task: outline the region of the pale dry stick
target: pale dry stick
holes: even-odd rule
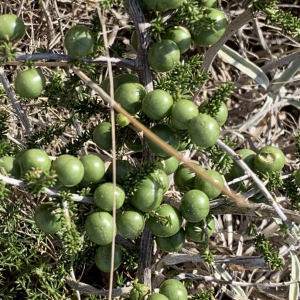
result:
[[[25,0],[22,0],[17,11],[17,16],[21,17],[20,16],[21,12],[22,11]]]
[[[288,64],[294,60],[299,58],[300,56],[300,50],[297,51],[291,54],[285,56],[279,59],[272,62],[270,62],[266,64],[262,67],[261,68],[263,72],[267,73],[284,65]]]
[[[108,300],[111,300],[112,297],[114,268],[115,244],[116,226],[116,149],[115,140],[116,142],[115,121],[114,110],[111,104],[110,107],[110,115],[112,127],[111,128],[111,137],[113,142],[112,145],[112,165],[113,173],[112,171],[113,179],[113,208],[112,212],[113,220],[113,225],[112,229],[113,233],[111,252],[110,270],[109,285],[109,289]],[[108,40],[106,29],[106,20],[102,12],[98,1],[97,4],[97,8],[98,16],[100,20],[102,28],[104,41],[105,51],[106,56],[109,58],[109,49],[110,43]],[[110,85],[110,94],[113,99],[114,97],[114,85],[113,78],[112,65],[110,61],[108,61],[108,69]]]
[[[53,0],[54,4],[54,6],[56,13],[58,17],[57,19],[58,23],[59,31],[62,38],[63,40],[64,38],[64,36],[62,28],[61,19],[60,12],[57,4],[57,0]],[[65,47],[64,45],[64,50],[66,50]]]
[[[19,180],[9,177],[0,174],[0,180],[4,182],[6,184],[15,186],[19,187],[23,189],[26,187],[26,183],[22,182],[24,181]],[[94,202],[92,197],[82,196],[75,194],[71,194],[72,200],[76,202],[80,202],[89,204],[93,204]],[[44,194],[46,194],[51,197],[59,197],[62,195],[57,191],[52,189],[46,188],[44,188],[42,192]]]
[[[9,133],[7,133],[4,135],[8,138],[7,139],[14,143],[20,147],[22,147],[26,148],[26,145],[20,141],[11,136]]]
[[[71,288],[75,290],[79,291],[82,293],[88,294],[99,295],[104,296],[104,297],[109,295],[109,290],[101,290],[97,289],[94,287],[85,283],[77,283],[77,282],[73,280],[73,278],[68,277],[67,276],[66,281]],[[131,291],[132,287],[124,287],[126,288],[121,288],[113,289],[112,292],[112,296],[114,297],[118,297],[124,294],[128,294]]]
[[[253,257],[245,256],[241,256],[237,257],[221,255],[214,255],[215,263],[222,264],[226,264],[229,268],[239,266],[243,267],[244,270],[253,270],[257,268],[264,269],[269,269],[263,257],[259,256],[251,256]],[[193,253],[181,254],[183,253],[175,253],[173,254],[168,254],[161,258],[155,266],[155,272],[159,272],[166,266],[170,266],[184,263],[188,262],[205,263],[205,259],[201,258],[199,254]]]
[[[210,213],[214,215],[225,214],[242,215],[246,215],[246,216],[259,218],[261,219],[274,218],[279,217],[277,213],[271,205],[267,205],[262,203],[251,203],[247,206],[241,207],[243,206],[238,206],[234,200],[218,199],[210,201]],[[287,216],[288,219],[297,224],[300,224],[300,213],[294,210],[282,209],[283,213]]]
[[[53,41],[54,32],[54,28],[53,24],[49,11],[49,9],[47,8],[49,4],[48,0],[46,4],[45,5],[44,1],[41,1],[43,8],[43,12],[47,21],[48,26],[47,35],[47,53],[50,49],[50,44],[52,39]]]
[[[3,63],[3,65],[22,65],[25,60],[33,61],[46,60],[53,60],[57,62],[60,61],[66,62],[63,66],[70,66],[67,62],[71,62],[75,59],[72,56],[64,54],[47,53],[37,54],[27,54],[19,53],[16,57],[15,61],[12,61]],[[115,58],[108,58],[105,56],[99,56],[99,57],[92,59],[82,58],[78,60],[80,61],[92,64],[98,64],[107,65],[108,61],[109,61],[114,65],[129,68],[134,70],[138,68],[137,67],[136,61],[132,60]],[[3,56],[0,56],[0,60],[4,58]]]
[[[226,214],[225,213],[224,218],[226,222],[228,235],[227,236],[228,243],[227,244],[229,249],[232,250],[233,242],[233,229],[232,218],[232,214]],[[224,174],[222,177],[224,184],[227,189],[229,189],[229,187],[225,179]]]
[[[249,178],[251,176],[247,175],[243,175],[243,176],[236,178],[228,182],[227,181],[228,186],[232,185],[238,182],[243,181]]]
[[[11,88],[10,89],[9,83],[4,72],[4,70],[1,66],[0,69],[0,81],[2,84],[11,102],[13,107],[21,121],[25,129],[27,134],[30,135],[33,131],[33,130],[28,119],[26,114],[20,104],[18,100],[16,99],[15,94]]]
[[[234,160],[245,172],[246,173],[250,175],[252,179],[260,190],[261,192],[272,205],[274,209],[278,215],[287,226],[294,235],[297,243],[298,241],[298,236],[293,227],[292,222],[288,220],[286,216],[273,197],[266,187],[265,187],[263,183],[257,176],[250,168],[240,157],[235,151],[220,140],[217,140],[216,144],[225,152],[229,154]]]
[[[221,48],[233,34],[235,34],[241,27],[245,25],[254,18],[255,18],[255,14],[253,12],[251,7],[250,7],[232,21],[227,27],[225,32],[221,38],[213,45],[209,48],[205,54],[202,65],[203,71],[208,72],[211,65],[218,52]],[[198,92],[195,93],[191,100],[194,101],[197,99],[201,91],[201,88],[199,88]]]
[[[300,282],[300,280],[294,281],[290,281],[277,283],[269,282],[265,283],[261,283],[253,282],[254,283],[248,282],[243,282],[232,280],[226,281],[228,280],[221,280],[216,278],[212,276],[195,275],[190,273],[182,273],[177,275],[174,279],[181,280],[187,279],[196,280],[201,280],[214,282],[220,285],[226,285],[230,284],[235,286],[248,287],[254,286],[266,288],[275,287],[279,287],[288,286],[292,284]]]
[[[151,73],[149,65],[147,59],[148,50],[150,39],[149,29],[151,25],[147,22],[144,16],[139,4],[137,0],[127,0],[125,3],[127,6],[128,11],[132,18],[137,35],[138,41],[138,51],[137,62],[139,77],[141,84],[145,86],[147,93],[151,92],[153,89],[153,85]],[[153,236],[147,225],[146,225],[143,232],[140,243],[140,249],[139,254],[140,256],[138,268],[138,278],[140,282],[142,282],[148,286],[151,291],[151,260],[152,256]],[[146,159],[151,159],[151,152],[149,152],[146,143],[145,136],[143,139],[144,145],[143,150],[143,157]]]
[[[44,61],[40,62],[38,61],[34,63],[35,68],[36,67],[69,67],[70,65],[70,63],[62,61],[54,61],[50,62]],[[25,64],[21,61],[11,61],[5,65],[17,66],[21,66]]]
[[[259,23],[258,18],[255,18],[252,23],[254,31],[257,35],[259,39],[260,43],[263,48],[272,59],[272,53],[265,39],[261,28]]]

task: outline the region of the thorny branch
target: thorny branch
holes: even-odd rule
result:
[[[137,0],[128,0],[126,3],[130,15],[131,15],[135,28],[137,34],[138,42],[138,58],[137,56],[138,63],[139,77],[141,82],[145,87],[147,94],[153,90],[153,85],[151,73],[149,65],[147,61],[147,53],[150,41],[149,26],[144,16]],[[145,226],[141,239],[140,246],[140,257],[138,271],[138,275],[139,281],[145,284],[151,289],[151,269],[152,247],[153,238],[151,232],[147,226]],[[146,148],[145,154],[150,155]]]
[[[299,283],[300,281],[300,280],[276,283],[270,282],[263,283],[247,282],[242,282],[231,280],[221,280],[216,278],[212,276],[208,276],[196,275],[188,273],[181,273],[174,278],[180,280],[187,279],[198,280],[209,281],[214,282],[221,285],[230,285],[245,287],[249,287],[253,286],[260,287],[268,288],[273,287],[281,287],[288,286],[295,283]]]

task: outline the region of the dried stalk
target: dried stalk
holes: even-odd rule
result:
[[[147,61],[147,56],[150,39],[149,29],[151,25],[147,22],[145,18],[137,0],[127,0],[126,4],[128,11],[132,18],[135,28],[137,34],[138,42],[138,54],[137,59],[139,76],[141,84],[145,86],[147,93],[151,92],[153,89],[153,85],[151,73],[149,65]],[[146,225],[142,234],[140,245],[140,252],[139,257],[140,257],[138,269],[138,278],[140,282],[142,282],[148,286],[151,291],[151,264],[152,252],[153,236],[151,232]],[[146,147],[144,147],[144,157],[151,159],[151,155]],[[144,138],[144,146],[146,144]]]
[[[0,180],[7,184],[20,187],[20,188],[24,189],[26,186],[26,185],[23,181],[19,180],[9,177],[3,176],[5,175],[0,174]],[[72,194],[70,195],[72,199],[72,200],[76,202],[80,202],[89,204],[93,204],[93,199],[92,197],[82,196],[76,194]],[[44,194],[46,194],[51,197],[61,197],[61,195],[58,191],[47,188],[44,188],[42,192]]]
[[[245,215],[251,217],[255,217],[261,219],[271,218],[278,217],[277,213],[274,208],[270,205],[259,203],[254,203],[250,202],[248,206],[241,207],[237,205],[235,201],[222,199],[212,200],[210,204],[210,213],[214,215],[225,214],[241,215]],[[296,211],[292,210],[285,209],[281,209],[282,211],[288,219],[296,224],[300,224],[300,213]]]
[[[2,84],[11,102],[13,107],[21,121],[25,129],[27,134],[30,135],[33,131],[33,130],[28,119],[26,114],[21,106],[19,102],[16,98],[14,91],[10,88],[9,83],[9,82],[6,77],[6,76],[2,67],[0,67],[0,81]]]
[[[129,13],[131,16],[136,30],[138,41],[138,52],[137,63],[140,81],[142,85],[144,85],[147,92],[148,93],[153,90],[153,84],[149,65],[147,61],[147,56],[148,48],[150,40],[149,29],[151,25],[147,22],[142,12],[137,0],[128,0],[126,3]]]
[[[111,137],[113,142],[112,145],[112,152],[113,160],[112,158],[113,178],[113,208],[112,212],[113,220],[113,226],[112,230],[113,232],[113,236],[111,246],[111,251],[110,270],[111,268],[109,279],[109,287],[108,300],[111,300],[112,296],[113,284],[113,280],[114,272],[112,271],[114,268],[115,246],[116,226],[116,147],[115,143],[116,139],[115,124],[115,118],[114,111],[112,106],[110,106],[110,113],[111,123],[113,124],[111,132]],[[97,3],[98,16],[100,20],[103,32],[104,43],[105,47],[105,54],[109,59],[109,43],[107,35],[106,26],[106,19],[101,10],[99,3]],[[114,96],[113,75],[111,62],[108,59],[108,69],[110,84],[110,94],[113,98]]]
[[[273,70],[286,64],[288,64],[292,61],[299,58],[300,56],[300,51],[297,51],[293,53],[285,56],[279,59],[272,62],[266,64],[262,67],[261,68],[263,72],[267,73]]]
[[[72,278],[67,276],[66,281],[71,288],[82,293],[88,294],[99,295],[104,296],[104,297],[109,295],[109,291],[107,290],[100,290],[90,285],[83,283],[78,283]],[[124,287],[126,288],[121,288],[113,289],[112,291],[112,295],[113,297],[117,297],[123,295],[123,294],[127,294],[131,291],[132,287]]]
[[[38,54],[27,54],[19,53],[16,58],[16,61],[11,61],[3,63],[3,65],[23,65],[23,61],[27,60],[30,61],[50,60],[54,60],[57,62],[49,62],[50,66],[69,66],[71,62],[75,59],[71,56],[63,54],[46,53]],[[114,65],[129,68],[135,70],[137,69],[137,65],[136,61],[132,60],[123,59],[115,58],[109,58],[105,56],[101,56],[93,59],[82,58],[77,60],[83,62],[93,64],[101,64],[105,66],[110,62]],[[45,62],[41,62],[39,65],[46,66]],[[4,57],[0,56],[0,60]]]
[[[237,286],[246,287],[254,286],[266,288],[275,287],[281,287],[288,286],[292,284],[300,282],[300,280],[276,283],[272,282],[261,283],[251,282],[241,282],[233,280],[221,280],[216,278],[212,276],[194,275],[190,273],[182,273],[178,275],[177,275],[175,279],[181,280],[185,279],[198,280],[209,281],[214,282],[220,285],[227,285],[229,284]]]
[[[236,257],[228,256],[215,255],[214,257],[215,263],[222,264],[226,264],[229,269],[236,269],[239,265],[244,270],[253,270],[257,268],[264,269],[269,269],[265,262],[264,258],[257,256],[240,256]],[[186,262],[190,262],[205,263],[205,260],[201,258],[199,254],[193,254],[195,253],[187,254],[177,253],[175,254],[168,254],[159,260],[155,267],[155,271],[159,272],[165,267],[163,266],[168,266],[185,263]]]
[[[225,152],[229,154],[239,166],[243,169],[246,174],[249,174],[253,181],[254,181],[261,192],[271,204],[278,215],[287,226],[294,235],[295,239],[298,240],[298,236],[293,227],[292,222],[288,219],[271,194],[267,189],[263,183],[250,168],[240,157],[238,154],[223,142],[221,140],[217,140],[216,144]]]

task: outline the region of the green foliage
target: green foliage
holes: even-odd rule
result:
[[[256,224],[252,221],[248,226],[246,232],[246,234],[250,236],[256,234],[256,230],[257,228]]]
[[[151,162],[147,161],[149,162],[145,162],[139,166],[139,167],[129,174],[128,178],[121,184],[125,191],[126,196],[128,197],[134,193],[137,183],[141,182],[142,180],[146,178],[155,170],[156,166],[155,162]]]
[[[69,120],[65,120],[67,124],[72,124],[74,116],[75,117],[85,122],[92,116],[98,113],[102,113],[107,114],[107,109],[101,101],[94,97],[90,93],[90,88],[83,84],[79,78],[75,75],[71,75],[68,80],[63,81],[62,75],[57,72],[50,72],[50,82],[45,88],[44,95],[49,98],[45,104],[45,108],[49,107],[60,108],[64,108],[69,111],[71,116]]]
[[[270,24],[280,27],[282,30],[283,34],[289,35],[293,38],[300,38],[300,22],[298,18],[294,16],[289,12],[285,12],[277,8],[279,2],[275,0],[253,0],[252,2],[254,11],[261,11],[267,15],[266,21]]]
[[[90,56],[93,57],[98,57],[104,54],[104,49],[105,49],[104,45],[104,41],[102,36],[99,34],[102,32],[102,28],[100,20],[98,14],[95,14],[91,20],[92,25],[91,30],[92,34],[94,38],[94,44],[93,51]],[[101,2],[100,0],[100,4],[101,6]]]
[[[89,266],[95,262],[95,257],[97,250],[99,247],[100,246],[93,243],[93,242],[87,239],[85,239],[81,249],[77,253],[75,256],[75,257],[73,265],[75,269],[77,269],[81,268],[85,265]]]
[[[208,148],[205,152],[207,156],[210,160],[213,166],[219,173],[223,175],[229,172],[232,167],[233,163],[233,161],[232,157],[221,149],[216,145],[211,146],[213,147]],[[234,148],[235,144],[234,141],[233,143],[227,135],[226,137],[222,139],[224,143],[228,146],[232,148]]]
[[[96,64],[91,64],[86,62],[80,61],[74,61],[74,65],[78,68],[83,72],[87,74],[88,74],[89,77],[95,81],[98,81],[99,78],[102,73],[103,69],[102,65]],[[93,55],[94,51],[93,53],[89,56]],[[100,53],[99,55],[101,55]]]
[[[156,89],[162,89],[171,94],[175,102],[181,99],[190,99],[195,92],[197,91],[200,84],[204,84],[208,80],[209,76],[208,74],[203,72],[201,68],[202,63],[200,59],[200,55],[196,53],[196,55],[188,57],[186,56],[183,61],[176,66],[171,72],[166,73],[166,75],[154,81],[154,85]]]
[[[0,157],[6,156],[8,155],[12,155],[16,154],[17,150],[10,142],[5,139],[0,139]]]
[[[6,134],[8,130],[8,126],[7,124],[9,116],[9,115],[6,111],[2,110],[0,110],[0,140],[4,138],[5,138],[5,134]]]
[[[274,251],[273,245],[269,242],[263,234],[258,234],[254,237],[253,242],[253,244],[256,250],[262,254],[266,262],[269,266],[271,270],[282,270],[283,268],[283,260],[279,257],[279,253],[278,251]]]
[[[35,148],[42,148],[43,146],[47,146],[53,139],[55,135],[58,137],[64,132],[64,128],[58,125],[48,126],[45,130],[39,130],[37,131],[27,139],[27,145],[28,149]]]
[[[225,85],[220,87],[214,92],[212,96],[207,99],[207,103],[204,108],[203,112],[209,115],[214,118],[215,117],[216,117],[220,108],[222,103],[227,99],[229,95],[233,92],[234,86],[231,82],[227,81]]]
[[[0,273],[0,295],[6,297],[3,299],[33,299],[37,300],[50,299],[61,299],[66,296],[65,285],[64,279],[68,272],[69,267],[67,262],[62,261],[52,249],[52,245],[45,234],[40,233],[33,220],[33,215],[34,209],[21,197],[16,197],[1,202],[0,207]]]
[[[211,300],[213,295],[214,295],[214,291],[213,290],[209,290],[207,291],[201,291],[200,293],[193,295],[191,299],[194,300]]]
[[[0,181],[0,200],[3,200],[9,196],[11,192],[10,191],[10,190],[6,188],[5,184],[1,179]]]
[[[70,195],[65,192],[61,193],[62,202],[66,202],[62,205],[63,207],[60,212],[61,216],[61,222],[62,230],[60,230],[58,234],[63,242],[63,254],[67,257],[72,257],[74,260],[74,256],[82,249],[83,243],[83,235],[77,230],[75,222],[78,220],[77,209],[77,205],[73,201]]]
[[[280,229],[279,230],[280,232],[285,233],[286,233],[286,234],[290,232],[290,230],[288,226],[284,223],[280,223],[282,224],[279,224]]]
[[[211,264],[214,262],[214,258],[213,256],[215,251],[209,249],[209,239],[206,235],[206,239],[202,242],[197,243],[200,257],[206,262],[206,263]],[[205,230],[204,232],[206,232]]]
[[[156,89],[162,89],[171,94],[175,102],[181,99],[190,99],[195,92],[197,91],[200,84],[204,84],[209,78],[208,74],[203,72],[201,68],[202,63],[199,54],[192,56],[188,57],[186,56],[183,61],[176,66],[173,70],[167,73],[162,77],[153,82]]]
[[[122,271],[116,271],[116,281],[115,286],[118,287],[124,287],[126,283],[127,279],[127,278]]]
[[[111,6],[117,6],[121,5],[124,1],[125,0],[99,0],[99,4],[102,9],[108,9],[113,7]]]
[[[116,41],[118,42],[113,43],[110,47],[109,49],[109,53],[111,57],[123,57],[124,54],[126,49],[125,50],[125,45],[123,43]]]
[[[163,19],[161,15],[158,15],[158,16],[152,24],[152,26],[150,28],[150,34],[154,39],[159,40],[159,36],[165,32],[165,27]]]
[[[137,249],[133,250],[129,250],[123,251],[123,267],[125,270],[131,272],[129,271],[137,270],[138,266],[138,263],[139,257],[137,253]]]
[[[150,127],[150,124],[154,123],[153,122],[153,120],[146,115],[146,114],[141,111],[136,115],[136,117],[139,121],[140,122],[147,127]]]
[[[204,21],[204,12],[205,8],[199,5],[199,1],[186,0],[179,8],[178,8],[172,20],[178,24],[183,23],[187,25],[189,30],[194,30],[197,25],[202,24],[200,23]]]
[[[3,43],[1,44],[0,45],[0,62],[4,63],[15,60],[17,55],[17,49],[13,47],[12,43]]]
[[[36,197],[40,196],[44,189],[53,187],[55,185],[57,176],[54,170],[51,170],[46,172],[42,172],[42,171],[38,169],[34,169],[29,171],[24,175],[24,181],[27,185],[23,188],[33,196]]]
[[[82,188],[82,189],[78,191],[78,194],[81,196],[90,196],[92,195],[91,188],[89,187],[85,188]]]
[[[182,279],[182,283],[186,288],[187,289],[192,289],[196,280],[192,279],[184,279],[183,281]]]
[[[211,250],[208,249],[208,240],[207,242],[199,243],[199,249],[201,258],[203,258],[206,263],[211,264],[215,261],[213,256],[215,251]]]
[[[283,180],[280,178],[281,172],[280,171],[269,173],[261,173],[257,172],[263,181],[269,180],[266,186],[269,191],[271,192],[278,188],[282,187],[283,183]]]
[[[82,148],[84,143],[90,139],[92,135],[93,129],[91,129],[81,133],[78,137],[74,139],[65,145],[65,147],[61,148],[61,154],[63,154],[76,155],[78,151]]]
[[[295,210],[300,211],[300,197],[297,184],[296,185],[295,179],[295,175],[296,171],[294,171],[289,177],[283,180],[283,189],[287,197],[290,201],[292,209]]]

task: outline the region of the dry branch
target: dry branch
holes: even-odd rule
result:
[[[2,64],[5,65],[22,65],[24,61],[28,60],[29,61],[54,61],[56,62],[51,62],[54,66],[58,64],[61,66],[70,66],[70,62],[74,62],[74,58],[72,56],[63,54],[46,53],[40,54],[27,54],[19,53],[17,56],[15,61],[10,61]],[[91,64],[99,64],[107,66],[108,60],[113,65],[129,68],[134,70],[137,69],[137,64],[135,60],[122,59],[116,58],[109,58],[105,56],[101,56],[93,59],[82,58],[77,60],[79,61]],[[42,65],[46,65],[45,62],[39,64]],[[4,58],[0,55],[0,60]]]
[[[28,135],[32,133],[33,131],[27,116],[18,100],[17,101],[16,96],[14,92],[10,87],[9,85],[9,81],[7,80],[6,76],[2,67],[0,67],[0,81],[2,84],[9,98],[16,113],[20,119]]]

